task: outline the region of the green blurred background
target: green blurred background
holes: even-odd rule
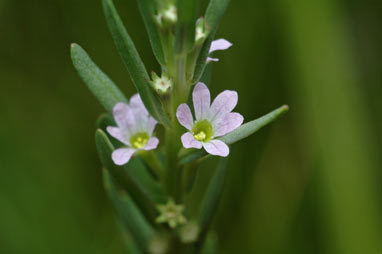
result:
[[[213,64],[212,92],[214,96],[223,89],[236,89],[240,97],[237,109],[248,120],[258,117],[283,104],[288,104],[292,108],[286,116],[233,147],[227,185],[215,224],[222,247],[221,253],[381,253],[381,194],[382,190],[381,157],[382,104],[381,73],[381,0],[232,0],[217,35],[233,42],[233,48],[216,54],[222,61]],[[96,118],[103,110],[86,88],[71,65],[69,46],[71,42],[77,42],[85,48],[99,66],[130,96],[134,91],[131,81],[115,49],[103,16],[101,0],[0,0],[0,243],[0,253],[123,253],[123,244],[112,214],[112,209],[103,190],[100,167],[93,138]],[[135,0],[115,0],[116,5],[148,69],[157,70]]]

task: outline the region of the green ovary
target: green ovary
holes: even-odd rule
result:
[[[195,123],[192,129],[192,133],[195,139],[202,142],[209,142],[211,139],[213,135],[213,132],[211,124],[206,120],[202,120]]]
[[[137,133],[130,138],[130,143],[133,149],[139,149],[143,147],[147,144],[149,137],[148,133],[144,132],[140,132],[138,133]]]

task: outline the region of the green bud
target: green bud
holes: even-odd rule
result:
[[[172,88],[173,84],[172,80],[166,75],[164,74],[160,77],[154,72],[152,72],[152,80],[150,83],[153,89],[160,95],[168,95],[170,92]]]
[[[197,240],[199,233],[199,228],[198,224],[194,222],[190,222],[180,229],[180,238],[183,243],[187,244],[195,242]]]
[[[157,24],[161,27],[166,27],[174,25],[177,21],[178,19],[177,14],[177,10],[174,4],[168,4],[166,7],[159,10],[157,15],[155,16],[155,20]]]
[[[208,34],[208,32],[206,28],[205,27],[205,22],[203,17],[202,17],[198,19],[196,24],[195,39],[195,43],[197,44],[201,44],[207,38]]]
[[[150,241],[148,249],[150,254],[164,254],[169,253],[170,238],[168,235],[164,234],[157,234]]]
[[[187,220],[182,213],[183,213],[184,207],[183,205],[176,205],[172,199],[170,199],[167,203],[167,204],[158,205],[157,208],[160,214],[157,218],[156,221],[158,223],[168,223],[169,226],[174,229],[175,228],[179,225],[186,224]]]

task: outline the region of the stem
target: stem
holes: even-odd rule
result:
[[[167,167],[165,173],[165,185],[167,189],[167,193],[176,201],[174,202],[179,202],[181,198],[181,186],[179,185],[180,181],[179,182],[180,176],[180,170],[178,166],[177,153],[179,147],[178,140],[179,136],[174,128],[172,129],[166,129],[166,149]]]
[[[159,159],[156,153],[153,152],[155,151],[143,151],[139,153],[141,154],[140,155],[143,159],[149,166],[153,171],[155,175],[159,180],[161,182],[163,181],[163,177],[164,167],[162,163]]]

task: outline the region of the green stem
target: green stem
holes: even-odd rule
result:
[[[139,155],[142,157],[142,158],[153,171],[158,178],[161,183],[163,181],[163,177],[164,167],[162,163],[159,159],[157,155],[154,151],[140,151]]]
[[[179,185],[180,171],[178,167],[177,152],[179,148],[178,140],[179,136],[175,129],[166,129],[166,151],[167,167],[165,173],[165,187],[166,185],[168,195],[171,196],[178,203],[181,198],[181,194],[179,190],[182,187]]]

